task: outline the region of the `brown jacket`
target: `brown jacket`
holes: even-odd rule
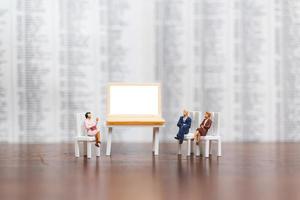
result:
[[[202,136],[206,136],[207,133],[210,127],[211,127],[212,121],[211,119],[208,119],[206,123],[205,122],[205,120],[207,119],[204,119],[201,124],[200,123],[200,128],[197,128],[197,130],[200,134]],[[201,126],[203,125],[204,127],[203,129]],[[204,122],[205,124],[204,126]]]

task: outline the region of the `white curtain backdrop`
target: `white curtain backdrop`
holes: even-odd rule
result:
[[[161,82],[163,90],[163,115],[167,121],[166,127],[162,130],[161,139],[165,141],[172,141],[177,131],[176,122],[183,109],[221,112],[221,135],[225,141],[296,141],[300,140],[300,1],[268,0],[0,0],[0,142],[56,142],[71,141],[75,133],[75,113],[89,111],[101,117],[102,123],[105,121],[106,86],[108,82]],[[116,129],[113,140],[121,142],[142,142],[151,140],[151,129]],[[105,138],[103,123],[101,129]]]

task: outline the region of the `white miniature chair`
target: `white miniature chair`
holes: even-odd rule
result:
[[[217,156],[222,156],[221,147],[220,125],[220,113],[218,112],[211,112],[212,116],[211,114],[212,123],[211,127],[208,131],[207,135],[206,136],[202,136],[200,137],[201,141],[199,145],[196,145],[196,156],[199,156],[200,154],[200,150],[202,145],[204,144],[204,155],[207,159],[209,156],[209,154],[212,154],[212,146],[213,142],[216,142],[217,144]]]
[[[87,158],[91,158],[91,149],[92,143],[95,143],[95,138],[87,135],[87,132],[85,128],[84,127],[84,122],[85,118],[84,113],[77,113],[76,116],[76,132],[77,134],[75,138],[75,157],[79,157],[80,155],[80,153],[79,142],[83,142],[84,146],[84,155],[87,155]],[[96,155],[97,157],[100,156],[100,147],[96,147]]]
[[[189,116],[191,117],[192,121],[191,126],[189,132],[189,133],[184,135],[184,141],[187,141],[187,156],[190,156],[191,153],[193,153],[193,147],[194,133],[201,122],[200,123],[201,118],[200,116],[201,112],[197,111],[191,111]],[[182,145],[178,143],[178,154],[181,154],[181,151]]]

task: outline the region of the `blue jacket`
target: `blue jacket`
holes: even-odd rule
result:
[[[178,127],[184,131],[184,134],[187,134],[188,133],[191,126],[191,121],[192,121],[190,117],[187,117],[187,118],[184,123],[183,118],[185,117],[181,116],[177,124]]]

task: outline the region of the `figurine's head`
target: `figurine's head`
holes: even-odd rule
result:
[[[91,119],[92,115],[91,116],[91,112],[86,112],[85,115],[86,120],[87,119]]]
[[[204,116],[205,118],[206,119],[212,118],[211,117],[211,113],[209,112],[205,112]]]
[[[189,115],[189,111],[185,109],[183,111],[183,116],[187,117]]]

